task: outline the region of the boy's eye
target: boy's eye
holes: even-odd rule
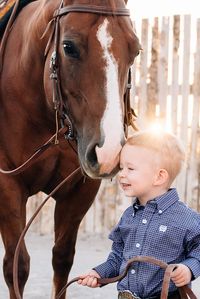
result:
[[[134,168],[129,167],[128,170],[134,170]]]

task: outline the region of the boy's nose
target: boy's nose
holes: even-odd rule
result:
[[[121,169],[118,174],[120,178],[123,177],[125,177],[125,173],[124,169]]]

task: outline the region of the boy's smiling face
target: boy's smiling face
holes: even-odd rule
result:
[[[151,199],[151,196],[153,196],[156,188],[155,184],[160,168],[159,169],[158,157],[157,159],[156,154],[153,150],[143,147],[126,144],[123,148],[121,152],[120,161],[119,182],[126,196],[136,196],[141,202],[145,202]]]

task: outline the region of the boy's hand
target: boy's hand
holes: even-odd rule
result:
[[[190,282],[192,278],[192,274],[189,268],[183,264],[178,264],[177,268],[172,272],[171,278],[173,282],[174,282],[177,287],[180,287],[186,285]]]
[[[101,278],[98,273],[94,270],[91,270],[88,274],[82,275],[81,274],[79,281],[78,279],[78,283],[84,286],[89,286],[87,287],[95,288],[100,286],[100,284],[98,284],[97,279],[97,278]]]

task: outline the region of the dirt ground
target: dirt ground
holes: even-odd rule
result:
[[[52,275],[51,260],[52,236],[47,235],[41,236],[30,232],[26,240],[27,245],[31,258],[31,269],[29,279],[26,285],[24,296],[24,299],[47,299],[51,298],[51,285]],[[73,278],[88,271],[92,267],[103,261],[106,257],[111,245],[110,241],[105,237],[97,235],[80,235],[77,243],[74,264],[69,278]],[[109,285],[103,288],[92,289],[80,286],[75,283],[70,286],[68,292],[68,299],[72,298],[77,299],[96,299],[105,298],[112,299],[117,298],[116,285]],[[1,268],[0,277],[0,299],[9,299],[7,288],[3,279],[2,268],[2,259],[4,251],[3,248],[2,243],[0,243],[0,270]],[[197,279],[193,284],[193,289],[196,294],[198,299],[200,299],[200,279]]]

